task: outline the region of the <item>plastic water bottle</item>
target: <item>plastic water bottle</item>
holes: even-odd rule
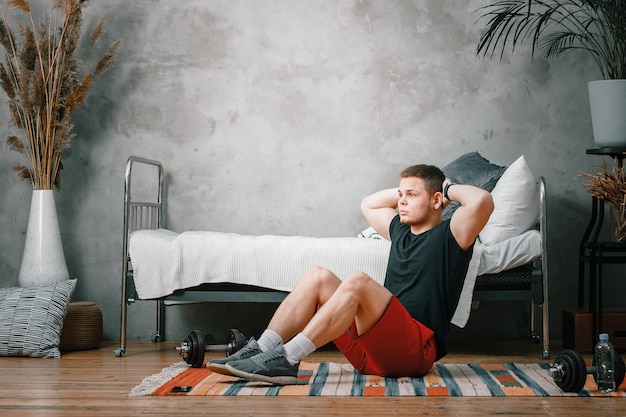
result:
[[[613,345],[609,341],[609,336],[605,333],[599,334],[599,341],[595,347],[596,371],[596,379],[598,391],[602,393],[609,393],[614,392],[616,388],[615,377],[615,362]]]

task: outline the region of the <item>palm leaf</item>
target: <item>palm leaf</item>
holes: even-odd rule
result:
[[[572,50],[583,50],[591,55],[605,78],[623,78],[626,74],[626,0],[497,0],[492,4],[481,7],[477,11],[480,15],[477,22],[486,22],[481,32],[476,52],[479,57],[492,59],[497,55],[501,60],[508,49],[514,52],[519,45],[526,43],[531,44],[531,58],[541,52],[545,58],[551,58]]]

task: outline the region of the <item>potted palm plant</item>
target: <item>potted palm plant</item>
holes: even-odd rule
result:
[[[528,41],[531,45],[531,56],[541,52],[545,58],[552,58],[569,51],[580,50],[589,53],[600,70],[603,79],[589,82],[588,84],[594,140],[598,147],[626,147],[626,66],[626,0],[498,0],[479,9],[479,20],[486,23],[482,30],[476,53],[484,58],[502,57],[509,47],[512,53],[518,45]]]
[[[93,71],[81,74],[82,62],[73,57],[81,36],[82,10],[87,0],[47,0],[33,2],[34,13],[29,0],[7,0],[0,4],[0,44],[4,49],[4,61],[0,62],[0,85],[8,97],[8,108],[12,123],[18,133],[9,135],[6,140],[7,147],[24,155],[25,161],[12,167],[19,177],[30,181],[33,187],[30,215],[26,235],[25,247],[18,279],[21,286],[41,285],[69,278],[62,247],[54,200],[53,187],[60,190],[60,173],[63,167],[61,157],[73,138],[71,116],[72,112],[82,105],[94,77],[106,71],[113,64],[120,42],[115,42],[106,49]],[[101,37],[106,16],[103,16],[91,34],[90,45],[94,46]],[[48,14],[40,9],[47,4],[51,5]],[[11,29],[11,23],[18,27],[18,32]],[[36,21],[35,16],[41,16],[40,21]]]

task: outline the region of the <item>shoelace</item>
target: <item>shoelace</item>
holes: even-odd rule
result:
[[[260,350],[261,349],[250,346],[245,346],[244,349],[243,347],[239,353],[239,356],[243,357],[254,351]]]
[[[270,351],[264,353],[263,361],[265,365],[275,361],[280,360],[285,356],[273,350]]]

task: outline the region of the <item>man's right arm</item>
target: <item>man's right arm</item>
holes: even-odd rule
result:
[[[375,193],[363,199],[361,205],[361,209],[364,216],[368,222],[374,229],[379,234],[386,239],[390,241],[389,230],[390,224],[394,217],[398,214],[397,209],[399,199],[398,188],[389,188]]]

